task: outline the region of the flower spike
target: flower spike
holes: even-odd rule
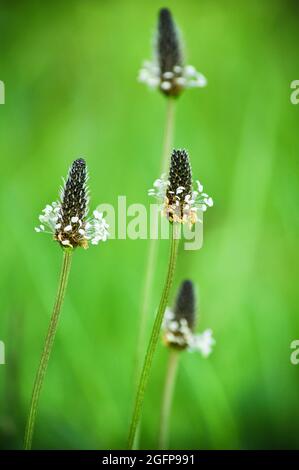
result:
[[[181,285],[177,295],[176,301],[174,309],[174,315],[177,320],[186,319],[188,327],[192,330],[195,328],[196,318],[196,300],[195,291],[193,283],[189,280],[185,280]]]
[[[156,45],[154,53],[154,61],[145,61],[139,75],[139,81],[147,84],[150,88],[159,89],[165,96],[178,96],[186,88],[202,87],[206,86],[207,82],[206,78],[191,65],[184,65],[184,60],[182,52],[181,38],[178,30],[173,20],[172,15],[169,9],[164,8],[159,11],[158,28],[156,40]]]
[[[157,44],[159,63],[161,72],[164,73],[172,69],[177,65],[182,65],[182,54],[181,49],[180,40],[178,36],[178,32],[173,20],[171,13],[167,8],[162,8],[159,13],[158,28],[158,44]]]
[[[208,207],[213,207],[213,199],[204,193],[202,184],[196,180],[196,187],[193,186],[192,177],[192,172],[188,154],[185,150],[178,150],[172,151],[170,169],[168,179],[165,174],[154,182],[153,188],[148,191],[148,194],[155,197],[160,205],[162,213],[168,218],[170,222],[188,223],[191,225],[199,221],[198,214],[199,211],[206,211]]]
[[[196,302],[194,285],[191,281],[185,280],[180,287],[173,310],[167,308],[165,313],[163,325],[164,334],[163,339],[166,346],[179,350],[184,350],[186,349],[192,352],[196,351],[201,353],[205,357],[209,356],[212,351],[212,347],[215,343],[211,329],[207,329],[201,334],[195,334],[194,331],[196,323]]]
[[[52,233],[55,240],[59,242],[62,247],[68,247],[73,248],[80,246],[84,248],[88,248],[88,240],[93,244],[98,244],[99,241],[105,241],[108,236],[108,227],[102,214],[97,211],[93,212],[93,218],[87,218],[88,213],[89,193],[87,186],[88,174],[85,159],[79,158],[72,163],[66,180],[60,194],[60,200],[46,206],[39,218],[41,224],[34,229],[38,232],[48,232]]]

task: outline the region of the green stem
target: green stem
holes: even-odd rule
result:
[[[163,150],[162,159],[162,163],[161,168],[163,173],[167,172],[169,166],[171,147],[173,144],[174,125],[175,119],[175,107],[176,99],[170,96],[167,100],[166,121]]]
[[[39,399],[45,376],[57,329],[59,317],[66,290],[71,265],[72,253],[72,249],[64,249],[62,266],[61,271],[57,295],[54,306],[48,330],[45,341],[44,347],[35,379],[28,418],[25,433],[24,446],[25,450],[30,450],[32,445],[32,441],[38,405]]]
[[[166,450],[168,446],[169,426],[169,421],[175,382],[178,365],[179,356],[180,352],[174,349],[170,349],[169,357],[164,388],[161,413],[160,429],[159,444],[159,448]]]
[[[156,266],[158,249],[158,240],[154,239],[150,239],[145,279],[142,298],[140,321],[137,349],[136,368],[138,377],[141,365],[140,364],[140,359],[143,355],[147,325],[147,322],[149,309],[153,280]],[[167,97],[166,112],[166,116],[165,129],[163,143],[163,148],[161,162],[162,173],[167,171],[173,138],[175,115],[175,98]]]
[[[133,449],[135,437],[141,414],[145,392],[147,386],[153,359],[159,337],[161,327],[165,310],[168,302],[169,295],[173,280],[175,269],[179,241],[178,226],[177,224],[172,224],[170,254],[169,259],[168,270],[165,283],[153,327],[141,374],[134,406],[134,409],[129,432],[128,447],[129,449]]]
[[[140,321],[138,340],[137,346],[136,365],[136,382],[139,377],[141,365],[141,361],[143,357],[144,353],[144,347],[146,339],[146,333],[148,324],[149,310],[152,287],[157,259],[158,249],[158,240],[154,239],[150,239],[149,243],[149,247],[145,280],[142,298],[142,303]]]

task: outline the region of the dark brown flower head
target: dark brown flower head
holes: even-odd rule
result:
[[[181,36],[172,17],[170,10],[166,8],[162,8],[159,12],[157,32],[155,40],[154,57],[152,61],[145,61],[139,73],[139,81],[146,84],[152,89],[158,89],[165,95],[169,97],[177,97],[185,89],[201,87],[206,86],[207,82],[206,78],[191,65],[186,65],[183,57]]]
[[[161,79],[161,83],[160,88],[163,93],[168,96],[176,96],[182,91],[182,83],[180,83],[180,78],[182,77],[183,63],[182,53],[179,35],[177,28],[173,20],[172,15],[169,9],[164,8],[159,11],[158,28],[157,53]]]
[[[159,204],[163,215],[166,216],[171,223],[189,224],[190,227],[198,221],[202,224],[202,219],[198,215],[199,211],[205,212],[208,207],[213,207],[213,199],[203,192],[203,185],[197,180],[193,188],[192,174],[191,167],[188,155],[185,150],[173,150],[171,157],[169,176],[163,173],[160,178],[156,179],[152,188],[148,192],[149,195],[155,197]]]
[[[92,245],[96,245],[101,241],[106,241],[108,237],[108,225],[103,217],[103,213],[98,210],[93,210],[93,217],[88,217],[88,205],[89,199],[88,194],[87,181],[88,177],[86,163],[84,159],[81,158],[74,161],[70,169],[66,180],[60,194],[60,201],[55,201],[51,204],[47,204],[39,217],[40,225],[34,228],[36,232],[50,233],[61,246],[65,248],[74,248],[78,246],[88,248],[89,241]]]
[[[164,316],[163,327],[163,339],[166,346],[181,351],[186,350],[199,352],[206,358],[212,352],[212,348],[215,343],[211,329],[207,329],[199,334],[194,333],[196,320],[196,298],[194,284],[188,280],[184,280],[181,285],[178,292],[175,304],[173,309],[167,308]]]
[[[88,210],[88,192],[86,183],[87,181],[87,169],[85,160],[81,158],[74,161],[71,167],[66,181],[61,193],[61,204],[58,218],[59,218],[55,234],[55,238],[64,246],[70,246],[75,247],[80,245],[86,247],[86,242],[82,237],[85,226],[85,220]]]
[[[177,295],[174,307],[172,310],[168,310],[165,315],[164,326],[164,341],[167,346],[181,350],[188,348],[191,344],[196,321],[196,299],[194,286],[192,282],[188,280],[182,282]]]
[[[74,161],[70,169],[68,177],[63,190],[61,211],[63,223],[67,225],[70,221],[72,217],[78,217],[82,219],[86,216],[88,199],[86,192],[87,169],[85,160],[81,158]]]
[[[195,326],[196,320],[195,314],[196,310],[196,304],[195,291],[193,283],[189,280],[185,280],[181,284],[176,300],[174,311],[174,319],[179,322],[182,318],[186,320],[189,328],[193,331]]]
[[[192,174],[191,167],[188,155],[185,150],[173,150],[171,157],[170,170],[168,179],[169,183],[166,193],[167,203],[170,208],[174,211],[179,219],[183,219],[184,211],[188,198],[191,198],[192,192]],[[171,221],[177,218],[172,217],[170,211],[169,218]]]
[[[171,13],[168,9],[165,8],[160,10],[159,14],[158,33],[158,54],[160,70],[162,74],[166,72],[172,71],[175,66],[182,66],[182,56],[178,37],[176,27],[173,21]]]

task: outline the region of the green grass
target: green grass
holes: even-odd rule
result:
[[[298,158],[299,152],[298,129],[299,107],[290,104],[290,82],[298,77],[298,6],[294,1],[270,0],[248,2],[195,0],[164,2],[170,6],[184,34],[189,61],[209,78],[207,89],[187,91],[178,101],[175,146],[188,148],[194,172],[216,203],[205,217],[204,246],[201,251],[180,253],[175,285],[188,276],[197,284],[200,295],[199,330],[211,326],[218,344],[208,361],[195,354],[184,354],[181,360],[171,422],[171,448],[290,448],[299,446],[296,424],[299,418],[299,366],[290,365],[290,342],[299,337],[298,294]],[[159,173],[166,99],[135,82],[141,61],[151,56],[151,35],[160,3],[125,0],[40,4],[33,2],[1,2],[0,33],[0,78],[6,84],[6,104],[0,107],[1,201],[0,339],[6,343],[7,365],[0,367],[0,447],[20,449],[33,381],[56,292],[61,256],[58,246],[47,236],[34,233],[37,217],[44,205],[55,199],[61,178],[74,158],[84,155],[89,165],[92,208],[102,202],[116,204],[118,194],[127,196],[128,203],[148,203],[147,190]],[[134,397],[134,355],[137,337],[139,308],[148,241],[111,240],[103,245],[75,252],[67,296],[41,399],[34,441],[34,448],[121,448],[125,446]],[[167,352],[160,346],[155,361],[144,409],[141,446],[155,449]],[[151,310],[157,308],[166,268],[168,242],[162,242]]]

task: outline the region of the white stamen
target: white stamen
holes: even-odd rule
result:
[[[98,210],[94,210],[93,213],[93,214],[95,218],[95,219],[102,220],[103,218],[103,213],[99,212]]]
[[[167,80],[172,79],[174,77],[174,73],[170,71],[168,71],[163,74],[163,78]]]
[[[160,86],[162,90],[165,90],[166,91],[170,89],[171,87],[171,83],[166,81],[163,81]]]
[[[192,77],[196,75],[196,71],[195,67],[191,65],[187,65],[186,67],[185,65],[184,72],[187,77]]]
[[[173,67],[173,69],[175,73],[180,73],[182,71],[182,67],[177,65]]]
[[[185,187],[181,186],[180,186],[176,189],[176,193],[177,195],[181,193],[185,190]]]
[[[196,182],[199,193],[201,193],[203,190],[203,185],[197,180]]]
[[[178,85],[183,86],[186,84],[186,79],[183,77],[177,77],[175,80],[175,81]]]

